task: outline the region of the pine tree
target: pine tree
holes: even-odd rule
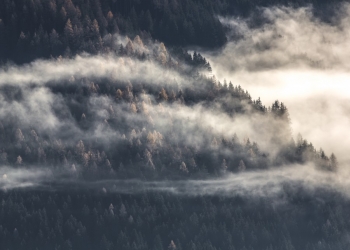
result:
[[[336,157],[333,152],[330,157],[330,166],[332,171],[333,169],[333,171],[337,170],[338,166],[338,162]]]
[[[64,29],[64,33],[66,45],[73,45],[74,33],[73,28],[71,22],[71,21],[69,18],[68,21],[67,21]]]
[[[240,160],[238,168],[239,171],[241,172],[245,171],[246,167],[243,160]]]
[[[168,250],[176,250],[177,249],[175,244],[173,240],[172,239],[168,247]]]

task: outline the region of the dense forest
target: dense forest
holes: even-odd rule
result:
[[[215,197],[211,196],[193,197],[183,197],[160,193],[144,193],[135,195],[119,195],[100,192],[90,192],[14,191],[2,194],[0,217],[2,225],[0,227],[0,248],[7,249],[123,249],[129,250],[144,249],[160,250],[164,249],[186,249],[190,250],[201,249],[210,250],[231,249],[284,249],[288,250],[301,249],[309,250],[318,249],[349,249],[348,237],[343,233],[349,231],[349,201],[333,193],[325,193],[309,195],[302,190],[290,191],[286,188],[287,200],[288,204],[274,205],[273,200],[263,199],[252,201],[243,197]],[[320,194],[325,200],[314,200]]]
[[[319,249],[349,249],[350,243],[347,232],[350,228],[348,211],[350,204],[347,198],[332,188],[312,186],[309,182],[298,179],[295,183],[286,179],[291,172],[283,173],[284,169],[294,169],[307,177],[310,169],[329,180],[336,179],[339,168],[336,156],[332,153],[319,149],[300,135],[294,138],[291,128],[291,118],[285,104],[278,100],[266,106],[259,97],[253,97],[243,87],[228,79],[220,81],[213,75],[210,62],[199,53],[186,51],[186,46],[199,46],[207,48],[221,48],[227,41],[227,28],[218,20],[218,15],[233,15],[245,17],[256,13],[257,7],[279,5],[304,6],[311,3],[321,16],[337,8],[324,1],[301,1],[157,0],[3,0],[0,4],[0,249],[71,249],[182,250]],[[258,15],[250,25],[260,25]]]
[[[170,80],[165,73],[160,84],[148,81],[147,72],[143,78],[130,82],[107,77],[100,78],[75,75],[67,75],[68,79],[48,79],[43,85],[39,77],[27,86],[19,85],[10,80],[1,83],[1,163],[4,167],[2,181],[0,224],[1,249],[231,249],[309,249],[335,249],[346,249],[347,243],[337,241],[342,234],[338,230],[345,230],[347,225],[342,224],[345,208],[334,211],[335,197],[329,194],[316,204],[307,192],[300,197],[299,190],[285,184],[283,198],[278,198],[292,203],[292,209],[287,205],[273,205],[275,198],[252,200],[243,196],[197,195],[176,195],[162,191],[132,191],[138,184],[127,183],[116,186],[112,181],[133,179],[148,180],[202,180],[224,177],[231,173],[239,175],[254,170],[265,171],[286,164],[300,164],[314,162],[321,171],[337,171],[337,160],[333,154],[329,157],[300,136],[294,142],[290,129],[290,120],[287,107],[278,101],[266,108],[259,99],[253,100],[248,92],[230,82],[220,82],[212,77],[210,63],[198,53],[190,54],[180,48],[169,53],[163,43],[144,42],[137,35],[133,40],[125,39],[125,44],[118,44],[118,51],[102,56],[118,63],[119,68],[130,66],[137,69],[136,62],[151,64],[168,72],[178,72],[182,78]],[[251,139],[235,133],[224,134],[207,124],[211,119],[227,119],[232,123],[238,116],[250,119],[257,134],[264,134],[269,146],[261,147]],[[38,93],[53,99],[49,104],[49,111],[37,110],[37,104]],[[54,69],[77,59],[59,58],[51,62]],[[21,68],[12,69],[10,65],[2,73],[3,79],[14,70],[17,75],[23,74]],[[61,126],[46,126],[54,116],[61,121]],[[47,74],[53,73],[51,67],[39,63],[39,67],[44,67]],[[35,63],[30,65],[29,72],[34,73],[38,70]],[[49,170],[52,175],[40,176],[40,170]],[[91,56],[85,55],[78,60],[92,60]],[[34,183],[27,183],[30,176],[32,170]],[[84,184],[80,185],[78,180],[85,180]],[[19,178],[11,169],[19,172]],[[204,108],[206,116],[200,115]],[[294,211],[290,218],[290,208]],[[112,182],[103,184],[107,180]]]
[[[265,107],[259,99],[253,100],[248,92],[230,82],[220,82],[211,77],[211,68],[206,59],[196,52],[192,56],[184,51],[175,51],[178,58],[187,58],[187,64],[182,65],[169,54],[163,43],[148,45],[154,47],[150,54],[144,54],[148,49],[139,36],[135,36],[134,42],[128,39],[125,45],[121,44],[117,55],[104,55],[120,60],[118,66],[128,67],[128,59],[132,63],[154,63],[169,72],[179,72],[182,78],[158,85],[141,78],[133,82],[104,78],[96,79],[72,75],[68,80],[52,80],[45,83],[45,90],[60,98],[52,106],[49,114],[60,119],[63,125],[56,131],[49,130],[40,124],[36,127],[16,112],[7,114],[0,124],[2,163],[27,166],[44,166],[81,168],[81,175],[92,176],[140,177],[140,173],[156,177],[161,176],[173,178],[181,173],[186,176],[211,174],[217,176],[227,171],[236,172],[248,169],[264,169],[286,163],[303,163],[314,160],[322,169],[336,170],[337,166],[336,158],[333,154],[328,158],[322,150],[317,150],[299,135],[296,142],[292,139],[288,109],[284,104],[276,101],[269,107]],[[249,137],[241,138],[237,134],[223,133],[212,128],[208,120],[215,119],[232,119],[236,117],[248,117],[251,121],[255,133],[264,134],[269,141],[269,147],[264,149]],[[12,107],[15,101],[24,105],[29,102],[26,98],[44,87],[34,84],[27,89],[17,86],[4,84],[1,88],[2,106]],[[58,64],[63,64],[76,59],[59,59]],[[278,148],[278,152],[270,156],[269,149]],[[206,116],[197,114],[201,109],[206,109]],[[88,56],[81,59],[88,61],[92,58]],[[29,109],[27,115],[37,111]],[[197,119],[203,119],[203,123],[199,125]],[[104,134],[108,134],[110,138],[105,138]],[[222,117],[214,116],[222,113]]]
[[[269,0],[249,1],[209,0],[205,1],[189,0],[184,1],[176,0],[119,0],[111,1],[91,0],[87,1],[77,0],[33,0],[29,1],[23,0],[5,0],[0,2],[0,59],[3,63],[9,60],[19,63],[28,62],[39,57],[49,58],[51,56],[56,57],[63,54],[70,55],[84,51],[91,53],[96,53],[104,50],[108,50],[108,46],[104,43],[104,38],[109,34],[114,34],[118,33],[130,36],[141,35],[141,38],[152,37],[172,46],[184,46],[193,45],[211,48],[220,47],[226,43],[225,26],[218,21],[217,16],[233,14],[245,16],[254,15],[252,25],[260,25],[262,20],[256,7],[279,5],[305,6],[312,3],[315,11],[322,19],[330,21],[335,12],[338,8],[334,7],[333,3],[338,1],[306,0],[281,1]]]

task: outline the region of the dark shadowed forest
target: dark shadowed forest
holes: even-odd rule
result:
[[[312,5],[312,13],[319,22],[330,24],[334,21],[330,16],[345,6],[327,1],[235,1],[221,0],[209,1],[187,0],[2,0],[0,4],[0,249],[52,249],[201,250],[349,249],[350,239],[348,176],[334,153],[319,149],[291,127],[293,120],[285,103],[276,96],[274,103],[263,103],[259,96],[251,96],[248,89],[229,79],[219,80],[214,74],[210,61],[197,50],[223,51],[229,39],[244,39],[232,34],[232,28],[219,17],[228,16],[245,19],[249,28],[261,27],[270,20],[258,13],[262,7],[284,6],[294,9]],[[259,44],[261,52],[268,50],[269,45]]]
[[[340,1],[306,0],[281,1],[271,0],[250,1],[208,0],[204,1],[192,0],[112,0],[105,1],[97,0],[86,1],[82,0],[33,0],[29,1],[23,0],[2,0],[0,4],[0,58],[4,63],[8,60],[20,63],[29,62],[37,58],[47,58],[63,55],[69,56],[83,51],[95,54],[109,49],[104,41],[105,35],[118,33],[131,36],[140,35],[142,39],[151,37],[165,43],[170,46],[187,46],[192,45],[210,48],[221,47],[227,42],[225,31],[227,27],[217,19],[217,15],[253,16],[250,25],[254,26],[259,25],[264,21],[257,8],[278,5],[301,7],[313,4],[315,13],[326,21],[332,21],[335,12],[340,10],[335,3]]]

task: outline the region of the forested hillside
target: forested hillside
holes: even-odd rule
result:
[[[263,105],[260,99],[253,100],[248,92],[230,82],[221,83],[213,78],[206,76],[211,71],[210,64],[199,54],[177,53],[178,57],[187,59],[188,64],[184,64],[171,56],[163,44],[148,44],[154,48],[152,52],[137,35],[133,41],[127,38],[125,46],[121,43],[118,54],[106,54],[99,58],[100,71],[106,71],[106,76],[96,79],[96,75],[87,76],[67,75],[68,79],[54,77],[43,84],[34,84],[37,79],[33,79],[34,83],[27,87],[4,83],[1,87],[1,106],[12,113],[7,113],[0,123],[1,148],[2,164],[22,166],[39,166],[77,170],[84,176],[94,176],[139,177],[143,175],[175,178],[179,175],[188,176],[204,175],[208,174],[216,176],[227,172],[235,172],[253,169],[265,169],[287,163],[303,163],[314,160],[322,169],[336,170],[337,165],[335,156],[327,157],[322,150],[318,151],[308,142],[300,137],[296,142],[292,138],[287,107],[277,100],[268,108]],[[117,76],[112,78],[103,64],[112,64],[118,69],[127,68],[131,70],[139,70],[137,64],[150,64],[164,71],[160,84],[146,78],[124,81]],[[266,140],[263,148],[246,134],[237,134],[230,125],[219,129],[220,121],[235,124],[246,119],[250,124],[253,138]],[[33,104],[42,105],[32,98],[38,94],[54,100],[49,105],[50,110],[38,114]],[[49,75],[56,69],[79,59],[59,59],[47,64],[45,73]],[[50,118],[58,120],[50,127],[27,120],[28,115],[36,116],[40,119]],[[79,58],[87,64],[93,63],[94,58],[88,56]],[[10,76],[14,74],[21,75],[21,69],[15,72],[11,68],[4,73]],[[29,70],[35,73],[41,65],[32,64]],[[81,71],[77,65],[76,72]],[[22,115],[24,109],[27,113]]]
[[[227,27],[219,21],[218,15],[234,15],[241,18],[254,17],[249,25],[263,25],[263,20],[256,13],[258,7],[280,5],[304,6],[312,2],[316,11],[321,16],[333,9],[328,1],[307,1],[151,0],[3,0],[0,6],[0,249],[77,249],[176,250],[325,249],[349,249],[349,198],[347,192],[347,178],[333,153],[315,148],[313,144],[292,130],[290,113],[284,102],[277,95],[273,103],[264,103],[259,96],[253,96],[243,87],[229,79],[217,80],[209,61],[200,53],[186,50],[187,46],[199,46],[207,49],[222,48],[227,41]]]
[[[0,246],[4,249],[259,249],[312,249],[320,247],[346,249],[347,243],[337,241],[342,234],[336,230],[346,230],[347,226],[341,223],[344,217],[343,206],[336,214],[332,207],[336,198],[318,191],[323,199],[315,203],[310,192],[281,179],[282,191],[270,189],[268,181],[261,191],[268,196],[262,199],[246,197],[242,195],[218,190],[214,181],[211,187],[202,186],[202,181],[236,175],[238,180],[232,180],[239,190],[244,190],[244,181],[252,171],[268,171],[282,165],[314,163],[318,170],[330,175],[337,170],[337,161],[334,155],[327,157],[322,149],[318,151],[300,136],[294,141],[291,134],[288,108],[278,100],[266,108],[259,98],[254,101],[248,92],[230,82],[220,82],[211,76],[211,66],[199,53],[189,54],[179,48],[170,53],[163,44],[149,40],[145,43],[137,35],[133,40],[119,37],[112,38],[125,43],[117,43],[115,52],[93,57],[88,55],[34,62],[22,67],[7,65],[1,72],[1,145],[1,175]],[[246,136],[249,130],[252,136],[261,141],[263,146]],[[196,184],[176,182],[193,179],[200,181]],[[169,181],[144,183],[129,181],[134,179],[144,181]],[[315,219],[309,217],[311,210]]]

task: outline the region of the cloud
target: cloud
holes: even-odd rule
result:
[[[36,190],[50,190],[55,191],[66,190],[68,186],[70,190],[81,190],[95,192],[102,192],[103,189],[108,193],[133,194],[138,194],[146,192],[162,192],[182,196],[200,196],[207,195],[211,196],[234,197],[239,196],[249,198],[268,198],[273,199],[276,204],[288,202],[288,196],[301,190],[310,195],[314,195],[321,202],[324,197],[321,193],[324,191],[338,193],[345,199],[349,199],[350,195],[348,191],[350,187],[350,173],[342,170],[338,173],[332,173],[318,170],[312,163],[303,165],[286,165],[266,171],[254,171],[244,172],[237,174],[229,174],[223,178],[200,180],[177,180],[155,181],[147,181],[136,179],[119,180],[113,179],[104,179],[96,181],[85,181],[77,178],[62,171],[58,172],[35,168],[27,169],[0,168],[0,189],[7,190],[22,188],[30,188]]]
[[[11,117],[15,117],[24,125],[31,126],[35,128],[40,128],[43,130],[50,130],[56,127],[61,125],[63,123],[58,118],[52,111],[52,106],[57,105],[63,100],[60,97],[52,93],[49,89],[45,88],[34,88],[36,89],[23,88],[18,91],[22,92],[20,100],[15,101],[11,100],[7,100],[6,94],[9,92],[7,90],[3,90],[0,96],[0,117],[3,121]]]
[[[41,185],[46,181],[52,179],[52,172],[47,169],[37,169],[39,168],[27,169],[19,168],[15,169],[10,167],[0,167],[0,189],[5,190],[3,191],[19,188],[37,188]]]
[[[157,63],[152,61],[142,61],[125,57],[117,57],[112,54],[106,54],[93,56],[87,55],[78,55],[71,59],[66,58],[54,60],[37,60],[25,66],[19,66],[9,65],[0,70],[0,86],[7,85],[24,85],[37,84],[41,85],[50,82],[57,82],[70,80],[73,77],[78,79],[85,78],[96,79],[105,78],[122,81],[141,81],[150,84],[157,84],[176,79],[180,80],[184,78],[178,73],[170,69],[166,70]]]
[[[223,138],[230,140],[235,134],[239,136],[243,144],[245,139],[249,138],[251,142],[258,142],[258,144],[264,152],[268,152],[273,157],[278,153],[281,143],[273,142],[272,138],[276,133],[276,128],[286,126],[282,122],[264,114],[250,113],[247,106],[247,114],[236,114],[232,116],[223,111],[219,104],[217,107],[214,105],[209,107],[203,103],[199,103],[195,105],[187,106],[179,104],[165,105],[148,105],[149,113],[154,121],[154,127],[166,136],[174,132],[177,136],[171,140],[175,143],[185,143],[185,145],[192,146],[198,149],[202,148],[209,147],[213,139],[221,140]],[[289,142],[290,138],[286,134],[285,142]],[[208,142],[208,137],[211,140]]]
[[[76,144],[78,140],[98,141],[106,146],[124,140],[123,133],[128,137],[134,127],[142,134],[143,126],[151,120],[153,124],[147,132],[154,130],[161,132],[173,145],[181,142],[186,145],[202,148],[211,143],[211,137],[232,137],[236,132],[241,139],[248,137],[253,141],[257,141],[264,151],[268,151],[273,156],[279,147],[270,140],[276,129],[282,125],[266,116],[246,114],[232,117],[223,111],[219,104],[225,97],[210,106],[205,102],[187,106],[176,103],[159,105],[151,95],[141,94],[135,100],[139,113],[132,112],[129,102],[117,102],[113,96],[91,93],[78,101],[74,99],[75,93],[63,94],[52,90],[51,86],[62,85],[81,86],[85,87],[93,81],[121,81],[125,82],[130,81],[135,85],[142,83],[160,87],[164,84],[187,87],[192,86],[192,81],[173,70],[166,69],[157,63],[117,57],[109,53],[108,55],[80,55],[71,59],[49,60],[39,60],[24,66],[13,66],[0,70],[0,87],[5,88],[10,85],[20,90],[18,97],[9,99],[4,88],[0,100],[0,118],[5,120],[10,115],[15,116],[22,126],[36,129],[39,134],[47,134],[53,138],[59,137],[65,143],[71,146]],[[302,31],[321,32],[323,27],[333,33],[336,29],[314,20],[308,9],[293,10],[286,8],[265,9],[265,15],[272,21],[264,27],[251,30],[241,21],[236,21],[244,36],[242,40],[230,42],[221,54],[208,54],[216,74],[220,78],[226,77],[233,80],[234,85],[240,84],[249,90],[256,99],[260,95],[264,100],[284,97],[292,115],[294,132],[300,132],[313,142],[322,132],[316,126],[324,124],[325,128],[337,128],[340,132],[327,131],[334,137],[344,137],[345,126],[338,122],[349,108],[344,102],[341,110],[332,99],[343,100],[347,97],[345,84],[347,80],[346,65],[341,70],[342,60],[334,58],[329,62],[322,46],[306,57],[300,56],[296,49],[284,54],[282,49],[289,44],[285,40],[300,35],[297,27],[289,30],[290,25],[300,25],[289,19],[301,18],[308,25],[317,26]],[[349,184],[346,180],[332,173],[318,171],[312,166],[284,166],[266,171],[247,172],[228,176],[224,179],[148,182],[136,180],[105,180],[90,182],[68,178],[57,173],[53,174],[35,168],[25,169],[2,168],[0,186],[6,189],[31,186],[40,188],[50,182],[63,189],[65,184],[74,183],[79,188],[91,188],[99,190],[104,187],[111,192],[140,192],[144,190],[169,192],[181,195],[243,195],[263,197],[277,196],[284,193],[285,184],[294,187],[301,185],[311,191],[315,188],[327,188],[344,193]],[[79,125],[83,111],[89,119],[88,129],[84,130]],[[115,131],[106,121],[114,119],[120,129]],[[294,42],[305,46],[307,38],[297,37]],[[337,80],[337,88],[329,87],[330,79]],[[311,64],[314,58],[324,60],[323,64]],[[333,115],[330,125],[323,112]],[[149,112],[140,111],[142,100]],[[325,90],[335,97],[325,98]],[[322,146],[328,141],[315,140]],[[283,39],[275,34],[281,33],[288,38]],[[333,149],[339,149],[343,144],[338,144]],[[318,35],[315,42],[321,41]],[[314,110],[321,111],[319,116]],[[173,131],[176,136],[171,137]],[[343,176],[348,176],[346,171]]]
[[[218,51],[200,51],[209,60],[213,68],[213,72],[220,81],[231,80],[234,85],[240,85],[250,93],[254,99],[261,97],[262,102],[266,105],[270,105],[274,100],[278,99],[286,104],[290,114],[294,136],[300,133],[317,148],[321,147],[328,152],[334,152],[342,163],[350,163],[350,157],[347,152],[350,144],[347,134],[350,121],[348,101],[350,97],[349,75],[350,37],[349,27],[350,9],[350,4],[342,4],[332,22],[328,23],[323,22],[313,15],[312,7],[302,8],[274,7],[261,9],[261,14],[266,22],[258,27],[250,28],[251,19],[244,20],[232,17],[219,18],[222,22],[232,28],[232,34],[231,39],[223,49]]]
[[[133,128],[141,130],[145,124],[152,120],[155,128],[166,136],[175,131],[177,136],[172,138],[172,143],[184,142],[189,146],[204,147],[208,142],[204,140],[205,137],[230,138],[236,133],[242,138],[249,138],[254,141],[260,142],[265,151],[277,151],[276,145],[271,145],[269,138],[273,132],[273,127],[280,125],[267,117],[256,115],[236,115],[232,118],[221,109],[220,105],[208,105],[204,103],[188,106],[182,105],[177,103],[169,105],[165,104],[159,105],[153,95],[141,94],[136,97],[140,100],[136,104],[140,106],[142,100],[150,113],[148,114],[130,112],[130,103],[124,102],[118,104],[112,96],[91,93],[78,101],[74,99],[73,93],[64,94],[52,90],[52,86],[72,86],[76,89],[89,87],[92,79],[99,82],[105,79],[114,84],[115,80],[135,83],[144,82],[144,85],[168,85],[176,89],[181,85],[201,88],[205,86],[191,84],[193,80],[172,70],[166,70],[158,64],[151,61],[141,61],[128,58],[120,58],[110,55],[101,55],[95,56],[83,55],[72,59],[52,60],[40,60],[24,66],[13,66],[0,72],[0,117],[4,122],[11,116],[17,121],[17,126],[35,130],[40,135],[47,135],[53,138],[58,138],[70,146],[75,145],[79,140],[88,141],[100,140],[106,145],[112,142],[118,142],[124,134],[129,133]],[[128,127],[130,131],[114,130],[105,122],[110,119],[114,119]],[[80,129],[81,116],[84,112],[88,117],[88,130]],[[183,124],[179,128],[173,125],[177,123]],[[19,93],[17,98],[11,92]],[[121,87],[116,83],[115,88]],[[173,78],[177,79],[176,83]]]
[[[207,195],[215,195],[232,197],[237,196],[260,198],[268,198],[285,199],[285,195],[291,192],[297,192],[301,188],[306,192],[310,194],[316,194],[323,190],[339,193],[345,198],[349,199],[350,195],[348,191],[350,187],[350,175],[349,171],[343,169],[338,173],[332,173],[318,170],[312,163],[302,165],[286,165],[275,168],[268,171],[254,171],[244,172],[237,174],[230,174],[223,178],[217,179],[200,180],[166,181],[145,181],[135,180],[117,181],[115,180],[95,182],[95,189],[105,187],[108,192],[127,193],[133,194],[148,191],[158,191],[170,193],[178,195],[196,196]]]
[[[235,70],[243,69],[250,71],[257,71],[281,68],[294,68],[298,67],[307,68],[332,69],[349,69],[350,65],[346,59],[350,54],[350,46],[348,43],[350,36],[348,29],[349,17],[350,9],[348,4],[344,4],[342,8],[343,10],[343,15],[339,14],[337,19],[331,24],[322,22],[313,15],[311,7],[303,8],[277,7],[261,8],[261,15],[266,21],[266,23],[257,28],[249,28],[248,22],[252,20],[244,20],[232,18],[220,18],[221,22],[231,27],[234,32],[241,35],[242,39],[235,41],[231,41],[223,50],[219,59],[212,58],[214,62],[219,61],[226,69]]]

